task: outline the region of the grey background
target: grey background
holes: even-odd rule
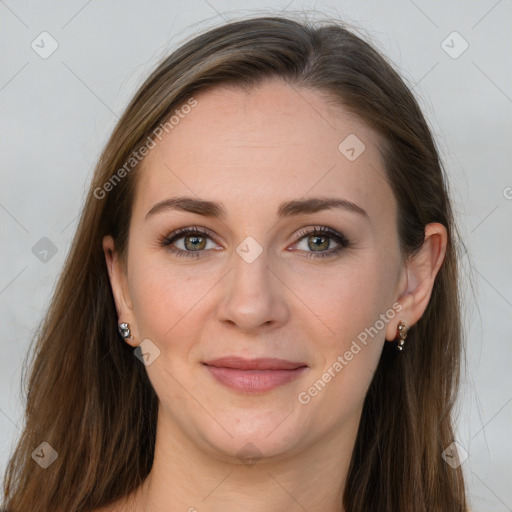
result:
[[[20,388],[21,366],[33,334],[48,303],[76,227],[76,219],[97,158],[124,106],[158,60],[200,29],[242,16],[308,11],[311,18],[330,16],[341,19],[388,55],[416,93],[434,131],[449,175],[456,214],[468,251],[463,260],[466,329],[468,338],[468,363],[459,404],[458,441],[470,455],[463,464],[473,510],[484,512],[512,511],[512,412],[511,335],[512,329],[511,230],[512,210],[511,135],[512,92],[511,35],[512,2],[508,1],[385,1],[291,2],[169,1],[87,1],[47,2],[0,0],[0,37],[2,52],[0,83],[2,157],[0,199],[1,245],[0,308],[2,317],[0,371],[0,471],[2,475],[23,421],[23,399]],[[58,49],[45,60],[31,48],[32,42],[50,50],[49,36],[38,36],[45,30],[58,42]],[[48,255],[37,251],[49,246]],[[455,30],[463,37],[449,36]]]

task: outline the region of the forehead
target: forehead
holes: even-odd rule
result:
[[[378,145],[379,137],[355,117],[328,102],[325,96],[314,90],[295,87],[280,81],[269,81],[248,91],[233,87],[216,87],[195,95],[196,106],[176,113],[173,126],[146,158],[139,179],[135,208],[149,210],[153,204],[171,196],[196,195],[204,199],[224,202],[228,207],[231,199],[233,207],[250,209],[265,204],[267,208],[286,199],[295,199],[309,195],[339,195],[360,205],[376,217],[388,211],[393,200],[393,194],[387,183]]]

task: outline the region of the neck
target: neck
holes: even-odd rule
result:
[[[342,496],[357,431],[357,424],[348,426],[342,432],[334,431],[298,451],[279,457],[249,459],[237,457],[229,457],[205,452],[167,417],[159,413],[154,462],[150,473],[142,485],[134,494],[131,502],[134,512],[229,512],[237,510],[247,510],[253,512],[300,512],[318,510],[326,512],[344,512]]]

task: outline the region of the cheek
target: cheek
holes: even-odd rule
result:
[[[388,284],[382,278],[384,274],[376,258],[355,256],[348,257],[341,265],[320,271],[316,270],[292,276],[294,293],[301,299],[303,311],[300,316],[309,324],[308,332],[316,332],[329,353],[333,350],[342,351],[348,349],[352,340],[357,338],[360,333],[373,325],[387,306],[386,301],[390,297]]]
[[[207,294],[218,280],[213,274],[194,270],[190,267],[186,268],[170,264],[165,257],[139,253],[134,255],[133,261],[136,262],[131,269],[130,288],[134,312],[140,337],[154,339],[157,344],[165,344],[169,339],[176,338],[176,332],[183,333],[201,307],[201,302],[206,300]]]
[[[384,342],[385,328],[380,329],[379,316],[382,312],[375,300],[375,288],[361,286],[357,294],[351,294],[349,287],[336,295],[336,300],[326,304],[325,319],[334,333],[316,339],[317,364],[312,370],[311,375],[297,399],[305,407],[309,417],[319,421],[327,431],[359,417],[358,413],[363,405],[364,399],[378,364]]]
[[[382,271],[382,265],[376,257],[372,262],[368,260],[359,264],[347,265],[346,270],[340,269],[321,279],[317,279],[314,286],[309,287],[308,304],[319,319],[310,314],[302,327],[313,339],[317,355],[316,366],[308,382],[311,387],[303,390],[307,395],[303,400],[315,401],[316,413],[330,417],[329,422],[335,422],[344,419],[346,414],[360,407],[379,361],[385,337],[386,326],[396,312],[386,302],[391,296],[386,276]],[[302,283],[297,294],[304,294],[308,288]]]

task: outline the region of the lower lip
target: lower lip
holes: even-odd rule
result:
[[[206,367],[213,376],[221,383],[230,388],[238,391],[251,392],[262,392],[271,390],[288,383],[298,378],[310,368],[306,366],[291,370],[245,370],[205,365]]]

